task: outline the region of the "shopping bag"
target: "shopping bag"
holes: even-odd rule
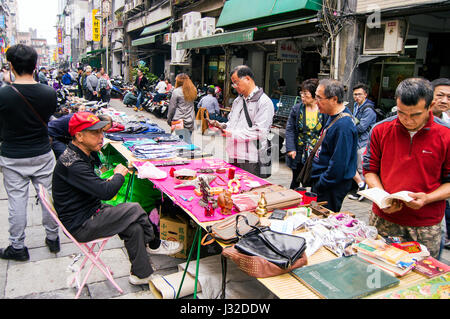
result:
[[[171,131],[180,130],[184,128],[184,124],[182,119],[178,119],[180,120],[172,121],[171,124]]]

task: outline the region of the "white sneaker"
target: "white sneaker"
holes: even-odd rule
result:
[[[175,254],[179,252],[183,249],[183,244],[180,242],[175,241],[161,240],[161,242],[160,246],[156,249],[152,249],[149,247],[147,247],[147,252],[151,254],[166,255],[171,255]]]
[[[358,188],[358,191],[360,191],[368,189],[368,185],[365,183],[364,182],[364,186],[360,188]],[[360,195],[359,196],[358,201],[362,201],[364,198],[364,196]]]
[[[150,281],[154,276],[156,274],[152,274],[149,276],[144,278],[140,278],[132,274],[130,274],[129,279],[129,283],[133,285],[148,285]]]

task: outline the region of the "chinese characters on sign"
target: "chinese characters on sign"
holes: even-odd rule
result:
[[[278,59],[295,60],[299,60],[300,58],[300,53],[297,48],[295,42],[291,41],[278,41],[278,45],[277,56]]]
[[[58,56],[62,56],[64,54],[63,49],[63,32],[62,28],[58,28],[57,31],[57,42],[58,52]]]
[[[92,10],[92,40],[98,42],[101,40],[101,29],[100,20],[95,17],[96,14],[98,10],[97,9],[93,9],[95,10]]]

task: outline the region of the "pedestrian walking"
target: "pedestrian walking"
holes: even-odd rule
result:
[[[28,249],[25,245],[25,230],[27,223],[27,210],[29,183],[31,182],[38,193],[40,183],[50,190],[52,175],[55,164],[55,157],[51,148],[47,132],[47,124],[51,115],[56,111],[56,93],[50,86],[38,83],[33,78],[33,72],[36,66],[38,56],[36,51],[31,47],[21,44],[17,44],[8,49],[6,56],[16,80],[11,86],[0,87],[0,121],[3,128],[3,141],[1,145],[0,165],[3,172],[3,180],[8,199],[10,245],[5,249],[0,249],[0,258],[21,261],[25,261],[29,259]],[[45,243],[54,254],[60,250],[58,227],[48,211],[42,205],[42,223],[46,232]]]

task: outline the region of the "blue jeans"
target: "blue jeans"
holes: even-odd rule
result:
[[[167,94],[163,93],[156,93],[156,94],[153,99],[154,102],[159,102],[167,97]]]
[[[138,109],[141,103],[142,103],[143,97],[143,93],[142,91],[138,91],[137,102],[136,101],[136,106]]]

